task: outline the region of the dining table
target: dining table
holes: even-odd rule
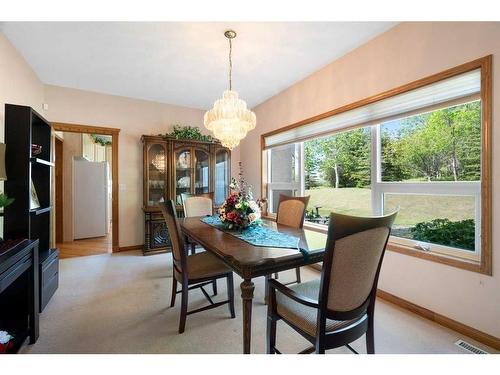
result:
[[[219,225],[212,224],[208,219],[214,217],[189,217],[180,219],[181,229],[184,235],[193,240],[205,249],[218,257],[244,280],[240,283],[242,303],[243,317],[243,353],[249,354],[251,350],[252,308],[255,286],[252,279],[259,277],[267,277],[275,273],[323,261],[325,251],[326,234],[308,229],[291,227],[278,224],[270,219],[263,219],[258,234],[264,234],[263,238],[246,238],[245,231],[229,230]]]

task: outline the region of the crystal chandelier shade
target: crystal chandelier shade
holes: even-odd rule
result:
[[[256,124],[256,116],[252,111],[248,110],[245,101],[239,99],[236,91],[227,90],[223,92],[223,97],[215,102],[212,109],[205,113],[204,122],[206,128],[213,132],[214,136],[221,141],[222,145],[231,149],[237,146],[242,139],[246,136],[247,132],[255,128]]]
[[[229,30],[224,34],[229,40],[230,49],[229,54],[229,90],[224,91],[221,99],[215,101],[213,108],[205,113],[204,118],[204,124],[207,129],[213,132],[214,136],[220,141],[222,145],[232,150],[233,148],[237,146],[250,130],[254,129],[256,125],[256,117],[254,113],[247,108],[246,102],[238,98],[238,93],[232,90],[232,62],[231,57],[232,49],[232,45],[231,41],[236,35],[235,31]]]

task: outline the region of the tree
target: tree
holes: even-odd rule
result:
[[[365,187],[370,185],[370,130],[363,128],[339,133],[329,137],[323,138],[320,142],[324,160],[322,161],[320,168],[329,184],[335,188],[344,187]]]
[[[480,116],[480,102],[474,102],[434,111],[430,113],[410,117],[402,120],[402,127],[399,136],[400,157],[402,162],[410,172],[412,178],[425,177],[428,181],[435,180],[477,180],[480,176],[480,149],[481,145]]]
[[[429,114],[425,114],[412,117],[402,120],[401,134],[400,138],[403,162],[412,173],[412,177],[424,177],[429,181],[440,178],[442,169],[447,157],[448,145],[448,140],[446,136],[446,129],[442,122],[438,121],[429,122]]]
[[[382,129],[381,136],[381,147],[382,181],[393,182],[403,181],[410,178],[411,174],[403,160],[403,152],[399,138],[392,135],[389,131]]]
[[[305,180],[305,188],[310,189],[319,186],[319,171],[322,158],[320,143],[318,139],[314,139],[304,143],[304,158]]]

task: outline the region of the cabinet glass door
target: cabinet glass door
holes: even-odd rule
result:
[[[195,180],[194,185],[195,189],[194,193],[196,194],[209,193],[209,154],[201,150],[195,150]]]
[[[159,144],[152,144],[148,151],[148,179],[147,200],[148,206],[153,206],[165,200],[166,163],[166,155],[165,148]]]
[[[229,156],[227,150],[221,150],[216,152],[215,177],[215,205],[221,205],[229,193],[228,189],[229,183]]]
[[[176,199],[176,204],[181,205],[182,203],[181,197],[180,193],[191,193],[191,152],[188,150],[182,150],[175,153],[175,164],[176,170],[175,177]]]

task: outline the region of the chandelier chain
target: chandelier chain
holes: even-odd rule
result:
[[[228,38],[229,40],[229,90],[232,90],[232,38]]]

